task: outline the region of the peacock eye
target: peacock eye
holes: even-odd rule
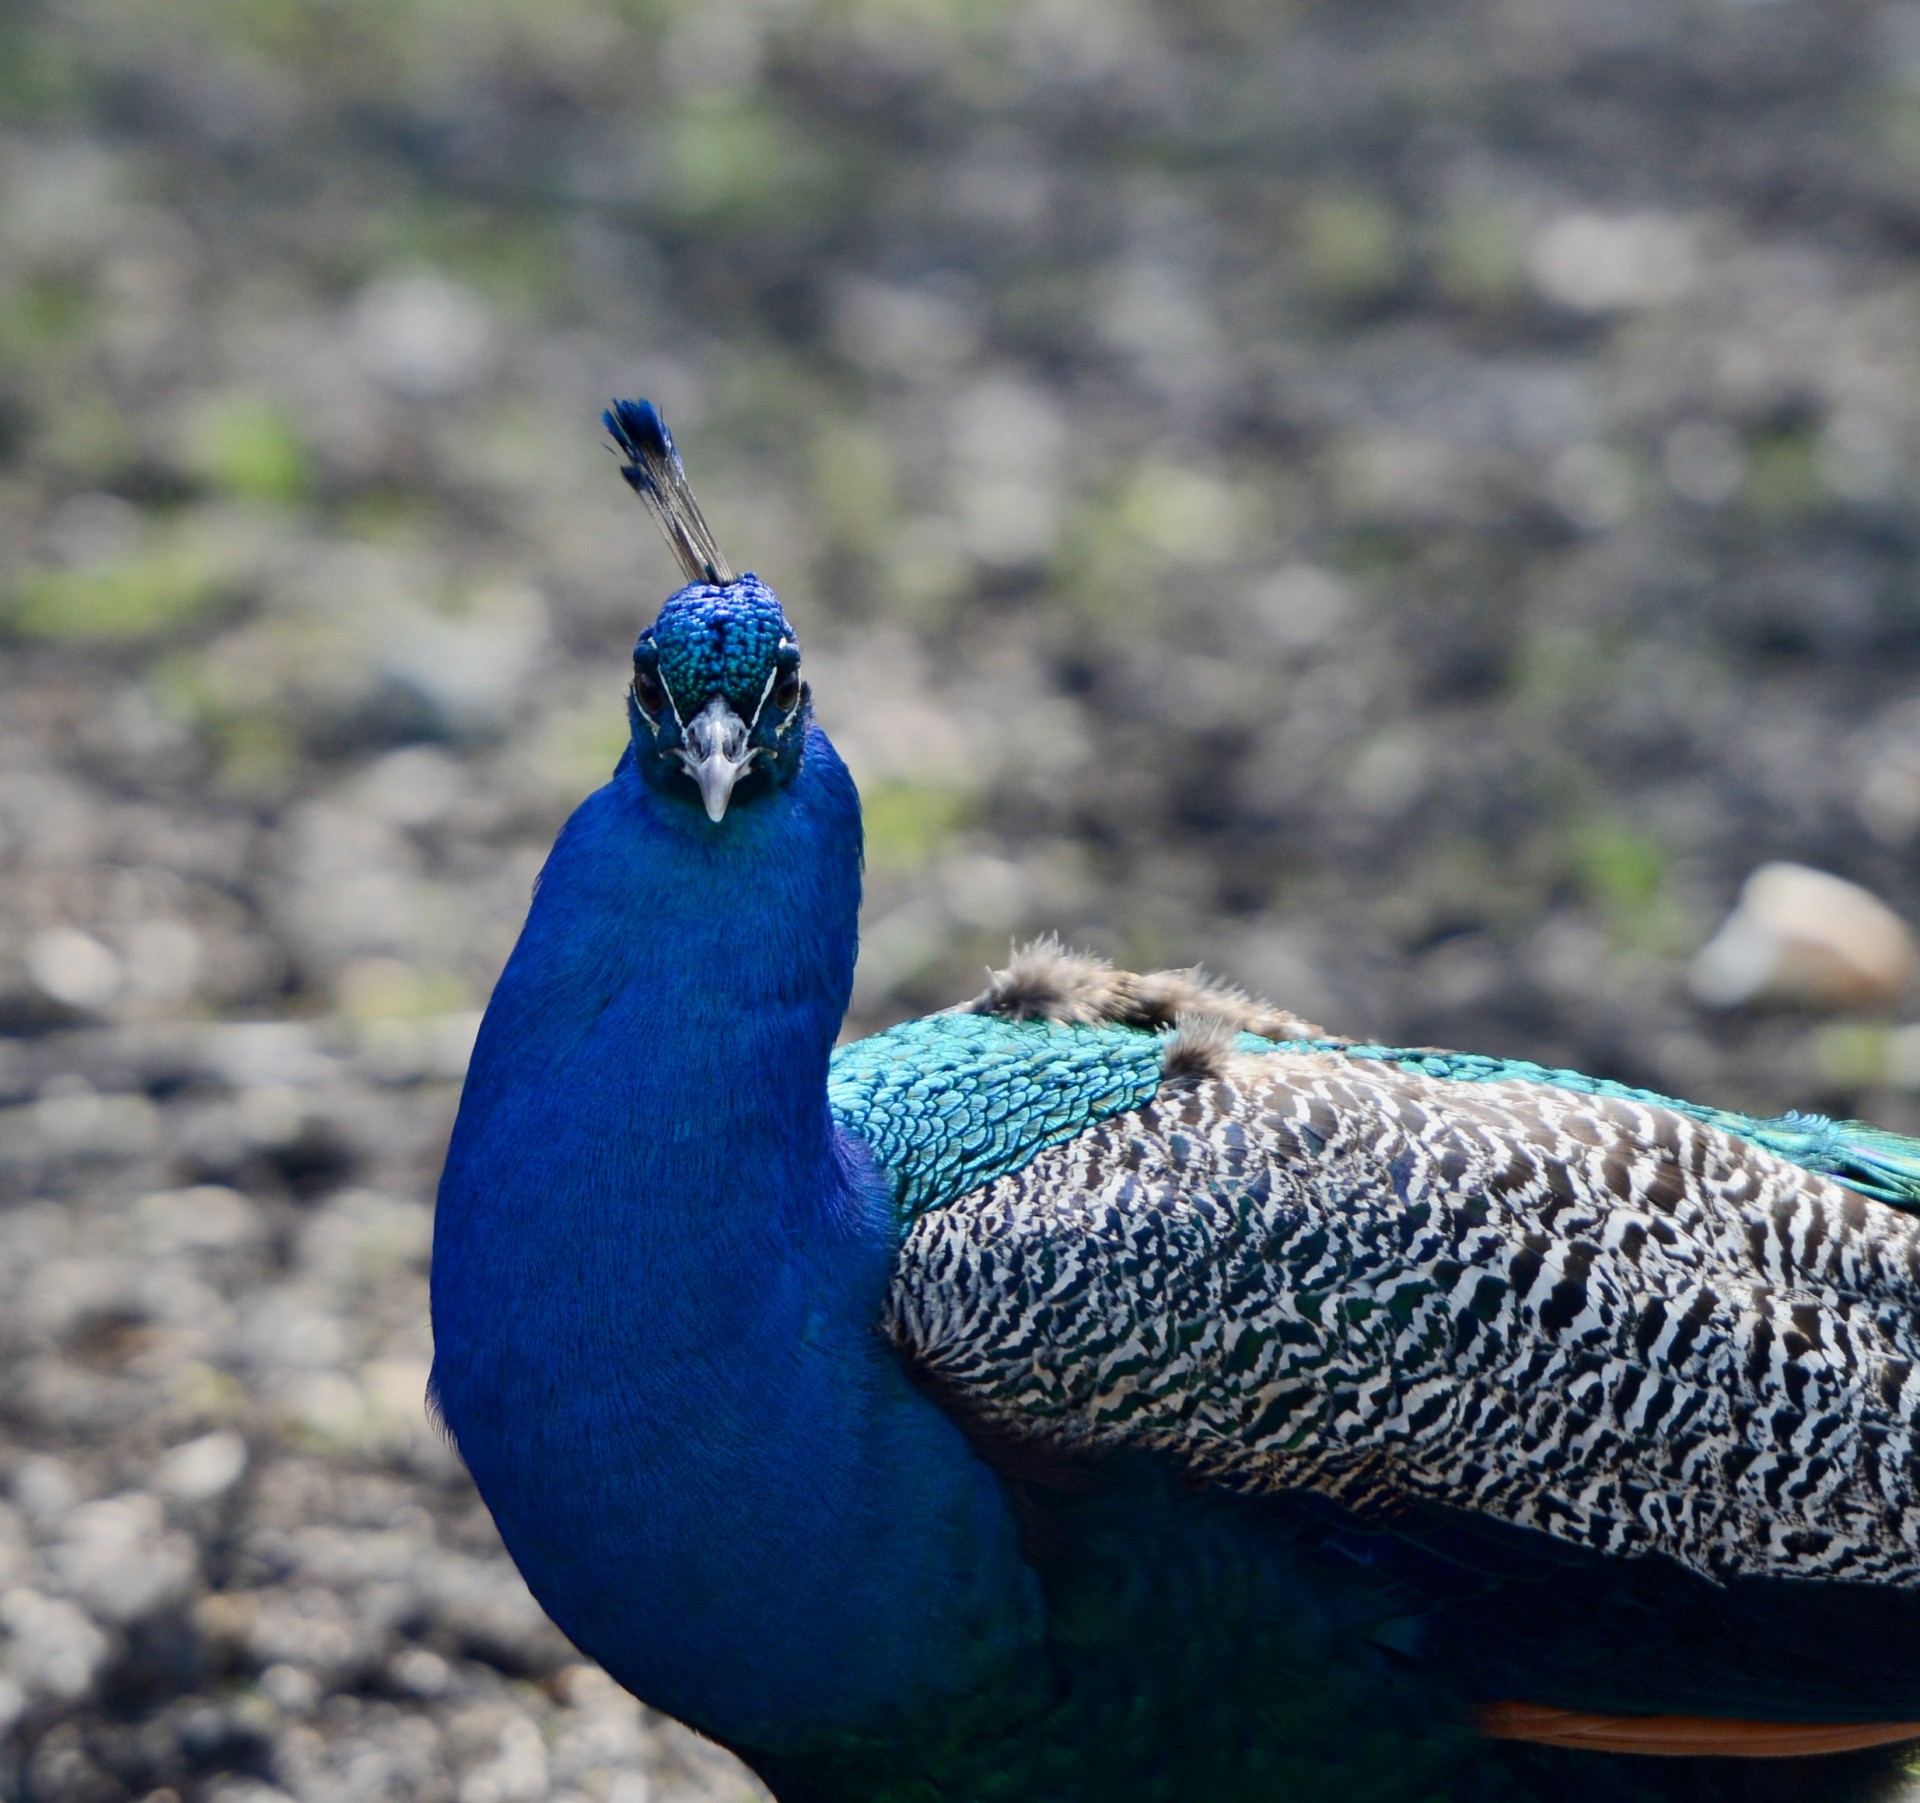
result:
[[[790,712],[800,699],[801,681],[798,665],[790,668],[782,669],[777,676],[771,692],[771,700],[776,709],[783,713]]]
[[[666,691],[656,672],[651,668],[636,661],[633,679],[633,692],[640,709],[649,716],[657,716],[667,705]]]

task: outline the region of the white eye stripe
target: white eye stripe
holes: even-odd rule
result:
[[[777,666],[769,672],[748,727],[749,733],[756,727],[776,683],[784,672]],[[784,710],[786,717],[775,730],[782,733],[791,722],[800,702],[800,694],[796,692],[794,703]],[[798,675],[797,668],[792,674]]]
[[[756,727],[776,685],[784,674],[799,675],[797,665],[788,671],[777,665],[769,671],[747,726],[749,733]],[[671,684],[657,666],[646,672],[658,689],[682,734],[686,733],[686,723],[673,692]],[[639,689],[640,673],[637,668],[629,690],[635,707],[651,727],[658,724],[659,708],[649,708],[642,700]],[[791,725],[801,703],[803,691],[797,686],[794,701],[784,709],[785,716],[775,728],[776,734],[784,733]],[[782,640],[781,649],[796,648],[791,641]]]
[[[778,674],[777,667],[770,671],[748,726],[749,733],[757,725]]]

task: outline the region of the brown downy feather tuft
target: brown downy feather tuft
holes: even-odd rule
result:
[[[1215,1013],[1182,1012],[1176,1018],[1176,1029],[1162,1055],[1162,1082],[1197,1082],[1226,1076],[1241,1030],[1236,1021]]]
[[[1242,989],[1210,979],[1197,969],[1136,973],[1115,970],[1108,960],[1067,949],[1052,935],[1017,949],[1004,969],[989,973],[987,988],[958,1011],[1074,1025],[1117,1024],[1149,1029],[1174,1028],[1184,1015],[1217,1023],[1225,1037],[1244,1031],[1273,1040],[1325,1038],[1324,1030],[1300,1017],[1249,997]]]
[[[987,989],[960,1008],[961,1012],[1001,1015],[1014,1020],[1046,1020],[1069,1025],[1090,1025],[1115,1018],[1110,1011],[1117,1003],[1116,974],[1107,960],[1068,950],[1051,934],[1014,950],[1006,968],[988,973]]]

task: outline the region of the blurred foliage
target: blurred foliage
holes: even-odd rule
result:
[[[220,781],[230,793],[264,800],[284,795],[298,779],[302,750],[289,722],[281,715],[281,698],[267,685],[250,679],[247,672],[222,659],[194,653],[175,653],[155,663],[147,683],[163,714],[198,733],[211,749]]]
[[[926,783],[895,780],[868,784],[862,795],[862,812],[868,863],[874,870],[884,872],[925,867],[947,845],[975,812],[975,805],[965,791]]]
[[[98,567],[69,570],[33,569],[18,577],[0,607],[0,617],[13,632],[26,639],[59,642],[94,642],[150,639],[168,633],[213,609],[230,591],[207,552],[185,536],[162,537],[132,555]]]
[[[0,307],[0,355],[24,359],[77,339],[86,326],[87,298],[86,288],[74,279],[48,275],[23,282]]]
[[[668,125],[669,198],[674,211],[693,223],[720,226],[799,221],[831,202],[845,178],[817,143],[765,104],[719,97],[693,100],[680,108]]]
[[[1814,1041],[1815,1064],[1821,1076],[1835,1088],[1850,1092],[1871,1091],[1887,1081],[1888,1073],[1890,1031],[1883,1022],[1848,1022],[1829,1025],[1819,1030]]]
[[[1831,502],[1831,491],[1824,477],[1817,438],[1805,430],[1787,430],[1759,436],[1749,443],[1744,497],[1755,512],[1769,519],[1790,522],[1809,516]]]
[[[276,503],[293,503],[305,498],[312,481],[311,457],[291,415],[272,400],[258,395],[240,394],[213,399],[204,406],[189,428],[189,457],[201,476],[219,492],[236,498]]]
[[[342,1009],[349,1019],[361,1023],[387,1020],[429,1018],[473,1006],[474,999],[468,987],[453,972],[408,964],[392,958],[367,958],[356,961],[343,974],[341,989]]]
[[[541,775],[557,797],[572,800],[605,782],[630,743],[625,711],[615,703],[614,685],[608,684],[608,694],[589,703],[561,709],[542,724],[530,747],[529,764]]]
[[[1576,878],[1601,909],[1604,918],[1620,941],[1637,949],[1672,954],[1685,950],[1684,923],[1677,919],[1667,889],[1672,860],[1665,848],[1649,835],[1621,819],[1595,818],[1582,823],[1569,835]]]
[[[1520,223],[1509,210],[1494,205],[1470,204],[1450,208],[1439,223],[1435,252],[1436,278],[1442,293],[1459,304],[1484,307],[1506,307],[1521,300],[1525,291],[1525,235]]]
[[[899,529],[899,506],[896,474],[886,436],[860,421],[828,415],[818,427],[812,459],[811,496],[820,528],[841,553],[868,559],[882,557]]]
[[[1330,299],[1356,302],[1380,298],[1396,286],[1408,269],[1409,255],[1400,218],[1389,199],[1377,194],[1347,193],[1315,196],[1302,209],[1299,224],[1299,251],[1302,270],[1313,288]]]

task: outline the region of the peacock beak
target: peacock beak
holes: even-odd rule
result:
[[[717,824],[724,817],[732,791],[740,776],[751,766],[758,748],[748,745],[748,726],[721,697],[714,697],[686,727],[687,745],[675,753],[696,784],[709,819]]]

